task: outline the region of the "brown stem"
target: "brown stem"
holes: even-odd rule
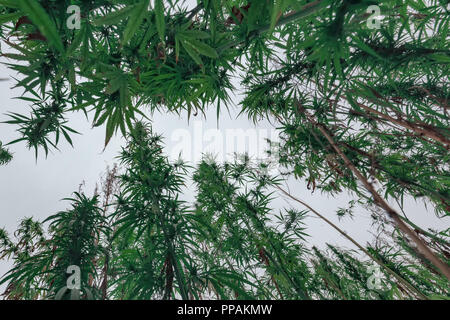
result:
[[[420,127],[409,121],[402,119],[397,119],[390,116],[372,108],[360,103],[357,103],[360,107],[367,111],[377,115],[383,119],[403,127],[409,130],[413,131],[417,133],[421,136],[425,136],[441,143],[447,148],[445,149],[450,149],[450,140],[441,134],[436,132],[433,130],[427,130]]]
[[[270,264],[269,260],[265,254],[265,252],[264,248],[261,248],[259,251],[260,257],[264,264],[269,268],[270,268]],[[277,290],[279,294],[281,299],[283,300],[284,299],[279,287],[279,286],[276,280],[272,274],[271,277],[272,281],[276,287]]]
[[[409,88],[409,90],[416,89],[420,90],[424,92],[431,98],[436,101],[438,105],[444,109],[445,112],[449,107],[447,99],[443,99],[439,98],[431,93],[430,91],[425,88],[421,86],[413,86]]]
[[[434,265],[450,280],[450,268],[435,255],[423,242],[403,221],[395,210],[389,206],[389,205],[378,193],[375,189],[347,157],[334,141],[333,139],[323,125],[314,120],[314,118],[298,103],[299,110],[304,113],[309,121],[318,128],[339,156],[341,157],[345,164],[373,197],[377,205],[384,209],[390,218],[394,221],[395,225],[413,241],[417,246],[419,253],[422,253]]]

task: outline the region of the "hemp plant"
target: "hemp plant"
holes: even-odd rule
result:
[[[304,204],[281,187],[283,179],[270,175],[265,162],[255,163],[246,155],[220,165],[207,155],[193,170],[181,161],[171,162],[163,152],[161,137],[153,133],[149,125],[138,121],[127,136],[126,143],[118,157],[120,164],[107,172],[101,194],[96,187],[95,195],[91,198],[77,191],[71,200],[72,208],[51,216],[41,223],[29,218],[23,220],[12,240],[3,229],[0,233],[0,257],[13,260],[14,265],[0,280],[7,288],[4,294],[6,299],[38,299],[71,298],[73,294],[57,295],[66,286],[69,279],[66,271],[69,266],[80,266],[80,291],[87,287],[96,299],[286,299],[440,299],[448,296],[448,281],[426,258],[417,255],[398,230],[390,234],[383,229],[377,239],[390,240],[390,244],[377,243],[364,247],[310,206],[304,212],[292,205],[277,211],[272,205],[277,191],[289,196],[298,203]],[[331,255],[316,248],[310,240],[304,220],[309,211],[321,218],[358,247],[364,257],[329,244]],[[448,259],[448,243],[444,234],[427,233],[422,237],[434,252]],[[196,190],[194,200],[181,200],[190,175]],[[369,270],[374,263],[379,267],[381,280],[376,278],[377,288],[369,285],[374,276]],[[43,224],[49,223],[47,233]]]
[[[202,266],[195,254],[200,242],[225,256],[234,270],[244,261],[253,262],[256,252],[265,263],[264,272],[277,297],[308,298],[308,275],[298,257],[289,264],[290,252],[277,249],[290,232],[279,234],[271,228],[275,220],[255,211],[265,212],[269,194],[249,186],[246,192],[235,190],[242,181],[227,181],[223,187],[221,212],[212,210],[214,203],[199,195],[211,219],[225,220],[232,213],[238,217],[226,228],[246,231],[233,237],[245,237],[242,247],[233,245],[230,257],[217,237],[198,242],[199,216],[190,213],[178,196],[187,174],[182,165],[174,168],[152,147],[141,155],[135,154],[132,137],[150,129],[135,129],[136,118],[150,118],[155,111],[172,112],[189,118],[204,114],[209,107],[217,108],[217,116],[232,105],[233,80],[237,79],[243,89],[239,112],[254,121],[271,120],[281,133],[279,162],[283,169],[283,178],[292,177],[305,182],[312,191],[319,190],[337,197],[342,192],[350,192],[358,204],[375,208],[408,245],[401,247],[417,258],[415,262],[450,280],[450,268],[445,253],[434,244],[436,236],[426,239],[422,230],[402,213],[406,199],[422,200],[433,208],[438,218],[446,218],[450,212],[449,163],[450,137],[448,109],[449,51],[448,34],[450,18],[447,0],[380,0],[288,0],[266,1],[229,0],[200,0],[190,7],[183,0],[91,0],[87,1],[19,0],[0,0],[0,33],[2,63],[19,74],[15,87],[24,90],[21,100],[32,105],[28,116],[10,111],[7,122],[18,127],[19,138],[8,143],[25,142],[28,148],[47,153],[64,139],[71,144],[76,130],[70,126],[70,113],[82,111],[94,127],[105,127],[105,148],[114,134],[121,134],[131,142],[122,155],[123,165],[129,168],[121,183],[140,182],[122,190],[114,215],[117,234],[111,242],[135,239],[135,246],[130,248],[130,263],[151,271],[143,289],[137,283],[143,284],[132,269],[122,269],[114,279],[116,297],[121,289],[125,297],[136,297],[141,288],[148,297],[200,297],[201,288],[210,288],[219,297],[239,296],[267,297],[264,287],[247,273],[259,274],[260,270],[250,268],[244,273]],[[194,178],[199,190],[209,183],[202,175],[215,179],[215,172],[225,180],[231,169],[209,168],[203,163]],[[390,273],[417,299],[429,294],[409,285],[406,279],[388,267]],[[67,9],[71,4],[79,7],[80,28],[69,28]],[[335,276],[328,281],[337,292],[322,297],[358,297],[346,295]],[[314,267],[322,273],[332,269],[318,254]],[[156,207],[139,212],[126,211],[134,206],[141,207],[150,200]],[[178,234],[172,220],[183,230],[197,224],[190,234]],[[11,159],[0,145],[0,165]],[[158,241],[150,257],[146,251],[154,238]],[[149,153],[155,156],[145,164],[136,162]],[[368,8],[375,6],[381,11],[375,17]],[[152,191],[137,188],[146,183],[154,187]],[[153,177],[153,166],[165,171]],[[364,249],[381,264],[381,257]],[[302,250],[298,247],[292,250],[301,255]],[[247,252],[238,259],[237,252]],[[114,257],[121,254],[111,249]],[[162,232],[155,235],[153,227]]]

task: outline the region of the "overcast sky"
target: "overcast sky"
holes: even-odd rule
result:
[[[0,166],[0,227],[4,227],[11,235],[22,218],[32,216],[37,219],[41,220],[67,207],[68,203],[61,200],[76,191],[84,180],[86,184],[84,188],[87,194],[92,194],[96,183],[107,165],[113,164],[123,142],[122,137],[114,137],[103,152],[105,133],[104,127],[91,129],[91,124],[81,112],[69,115],[69,126],[83,134],[72,136],[74,148],[62,139],[59,145],[60,151],[52,151],[46,159],[41,149],[37,162],[33,150],[28,150],[23,142],[10,146],[10,150],[14,153],[14,159],[8,166]],[[235,106],[231,108],[229,114],[223,111],[217,124],[216,111],[213,106],[207,114],[207,121],[199,116],[195,117],[188,123],[186,116],[156,114],[152,116],[154,130],[164,136],[166,145],[166,153],[171,154],[178,151],[182,142],[186,145],[185,154],[191,154],[191,158],[196,159],[201,153],[210,150],[215,144],[216,150],[231,150],[226,141],[227,133],[235,133],[239,130],[255,129],[258,137],[271,133],[274,127],[267,122],[260,122],[257,127],[243,116],[237,118],[239,95],[235,99]],[[347,219],[339,222],[335,213],[338,207],[346,207],[350,198],[344,193],[334,198],[316,191],[313,195],[306,187],[304,182],[290,182],[290,191],[336,223],[362,244],[372,240],[373,236],[368,231],[370,227],[369,213],[363,210],[356,210],[353,220]],[[327,242],[355,249],[352,245],[329,226],[317,218],[311,217],[306,220],[310,243],[322,247]],[[0,81],[0,122],[8,119],[5,113],[10,111],[29,115],[29,103],[14,98],[22,93],[18,90],[10,90],[16,81]],[[449,225],[449,218],[439,220],[434,216],[433,209],[427,212],[423,204],[410,199],[405,202],[405,211],[410,219],[423,228],[443,229]],[[0,123],[0,140],[5,144],[19,136],[14,125]],[[274,201],[275,208],[290,207],[286,198],[281,196]],[[17,76],[1,64],[0,73],[2,78]],[[4,274],[10,264],[0,260],[0,276]],[[186,197],[191,198],[193,189],[187,191]],[[296,208],[303,209],[296,204],[292,203]],[[190,139],[181,137],[186,134]],[[253,147],[247,143],[246,148]],[[203,134],[198,132],[200,127]]]

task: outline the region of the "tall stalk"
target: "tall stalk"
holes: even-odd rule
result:
[[[373,186],[361,173],[353,164],[336,144],[331,136],[322,124],[319,123],[298,103],[299,111],[304,113],[307,118],[313,125],[317,127],[346,165],[363,184],[364,186],[374,198],[376,204],[386,211],[389,217],[393,220],[397,227],[409,237],[417,246],[420,252],[428,259],[450,280],[450,268],[437,257],[426,245],[403,221],[395,210],[390,207],[387,203],[378,193]]]

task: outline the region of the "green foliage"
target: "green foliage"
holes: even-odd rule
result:
[[[338,208],[338,216],[352,214],[353,204],[383,207],[389,216],[418,230],[414,223],[383,206],[374,194],[396,202],[402,210],[405,198],[421,199],[434,208],[438,218],[450,215],[449,161],[450,139],[448,108],[449,40],[449,19],[446,1],[374,1],[370,0],[272,1],[202,0],[189,11],[181,0],[163,1],[133,0],[52,1],[46,0],[13,1],[0,0],[0,39],[12,50],[2,53],[5,65],[19,74],[15,87],[25,90],[21,99],[32,104],[29,116],[10,111],[8,123],[16,125],[20,137],[10,143],[23,141],[36,152],[58,147],[61,133],[69,144],[74,130],[67,123],[71,112],[82,111],[94,126],[105,127],[105,147],[119,131],[128,141],[120,157],[123,167],[117,201],[107,219],[95,207],[95,200],[80,195],[72,202],[92,213],[99,242],[104,244],[105,253],[94,245],[83,259],[94,259],[99,264],[82,270],[103,284],[98,286],[103,298],[216,298],[361,299],[371,298],[390,299],[448,296],[448,281],[441,277],[434,264],[408,243],[397,243],[395,255],[389,245],[374,248],[371,254],[388,266],[389,289],[376,293],[367,291],[366,262],[331,246],[331,256],[315,248],[308,259],[301,219],[305,213],[289,208],[277,214],[270,209],[272,192],[279,182],[263,173],[262,167],[252,167],[247,160],[219,165],[204,160],[192,175],[198,191],[195,207],[181,201],[189,167],[171,163],[163,156],[160,138],[135,119],[160,111],[194,116],[212,106],[230,108],[234,77],[244,89],[240,113],[255,121],[273,119],[281,133],[279,160],[285,178],[303,179],[314,193],[316,189],[334,196],[348,190],[354,197],[348,209]],[[8,297],[52,296],[49,278],[63,284],[61,269],[47,269],[55,255],[48,255],[46,244],[39,244],[40,252],[29,262],[15,255],[16,265],[6,278],[10,285]],[[446,249],[427,243],[425,247],[438,257],[448,272],[448,243],[431,233],[423,232]],[[66,8],[73,3],[81,8],[81,29],[68,29]],[[69,263],[67,229],[59,236],[59,257]],[[370,5],[380,6],[379,28],[370,28],[371,16],[366,11]],[[12,156],[0,146],[0,165],[9,162]],[[102,266],[100,279],[93,272]],[[30,252],[19,246],[18,252]],[[30,288],[40,288],[31,295]],[[357,283],[353,288],[348,277]]]
[[[7,149],[3,147],[1,141],[0,143],[0,165],[5,165],[9,163],[12,159],[13,157],[11,153]]]
[[[330,254],[309,246],[304,219],[308,212],[290,208],[277,212],[271,207],[273,191],[281,181],[267,174],[263,164],[252,164],[247,156],[219,165],[207,157],[196,167],[192,177],[196,188],[195,202],[190,203],[180,200],[190,168],[181,162],[170,163],[163,153],[161,137],[154,134],[147,124],[136,122],[127,138],[127,143],[118,157],[122,166],[109,171],[103,183],[103,192],[90,198],[78,192],[71,200],[71,208],[51,216],[43,222],[49,222],[47,235],[42,224],[30,218],[24,219],[15,233],[16,240],[11,240],[5,230],[0,230],[0,257],[14,260],[14,266],[0,281],[8,285],[4,295],[8,299],[52,299],[67,282],[66,268],[72,265],[81,266],[81,288],[89,288],[96,298],[107,299],[338,299],[418,299],[417,292],[427,298],[448,297],[448,281],[437,273],[425,258],[417,256],[402,238],[395,238],[394,246],[369,247],[369,251],[381,262],[381,287],[371,288],[368,284],[373,274],[369,269],[374,262],[349,251],[329,245]],[[430,234],[430,238],[440,242],[432,246],[437,253],[446,255],[448,247],[448,236]],[[71,296],[67,291],[63,299]]]
[[[66,284],[68,277],[66,271],[69,266],[75,265],[81,268],[81,287],[87,287],[91,284],[89,279],[96,275],[95,261],[104,250],[99,244],[99,239],[109,232],[105,224],[105,220],[99,207],[97,207],[98,201],[97,196],[89,198],[82,194],[75,193],[75,199],[65,199],[73,202],[70,210],[60,212],[47,218],[44,222],[50,222],[48,228],[49,236],[45,237],[42,223],[35,221],[31,218],[24,219],[15,234],[17,241],[13,243],[3,231],[2,249],[2,256],[12,256],[14,263],[13,268],[1,279],[0,284],[9,283],[4,295],[9,299],[52,299]]]

